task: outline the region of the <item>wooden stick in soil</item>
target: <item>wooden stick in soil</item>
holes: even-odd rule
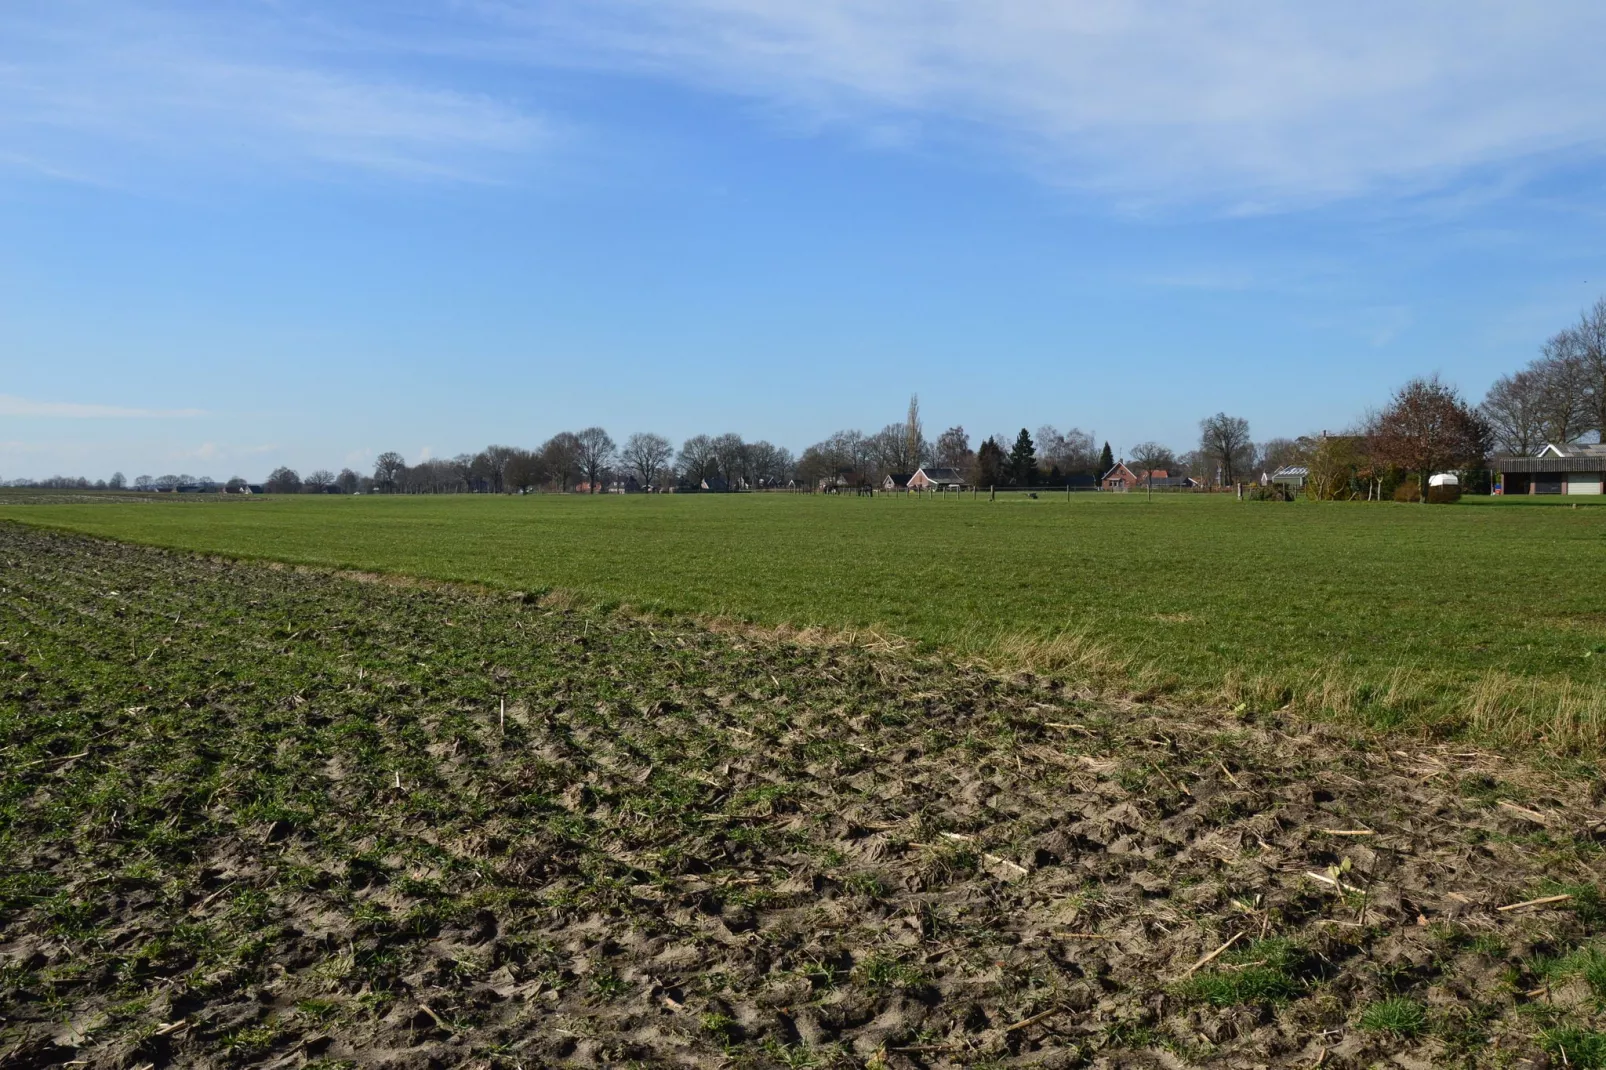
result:
[[[24,768],[36,765],[70,761],[88,756],[90,752],[88,750],[76,754],[35,760],[19,764],[18,768]]]
[[[1500,800],[1497,805],[1504,809],[1517,814],[1542,825],[1548,825],[1550,821],[1547,815],[1515,804],[1506,800]]]
[[[1539,898],[1498,907],[1498,912],[1509,912],[1531,907],[1546,905],[1571,900],[1574,896],[1570,893]]]
[[[1018,1022],[1005,1028],[1004,1033],[1008,1033],[1027,1028],[1044,1020],[1060,1012],[1063,1008],[1056,1006]]]
[[[1228,949],[1244,935],[1244,931],[1240,930],[1221,945],[1192,964],[1181,976],[1186,977],[1215,959]]]

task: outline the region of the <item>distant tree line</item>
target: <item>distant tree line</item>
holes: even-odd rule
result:
[[[1248,420],[1221,411],[1200,421],[1196,447],[1180,453],[1157,441],[1142,441],[1120,456],[1085,430],[1047,425],[973,440],[963,425],[926,437],[917,396],[911,398],[905,417],[873,433],[843,429],[805,448],[800,456],[765,440],[749,442],[736,433],[692,435],[676,448],[664,435],[638,431],[619,444],[602,426],[559,432],[534,449],[495,444],[475,453],[408,463],[399,452],[381,453],[370,472],[277,468],[255,489],[238,475],[223,483],[186,474],[140,475],[130,485],[120,471],[107,480],[60,476],[0,484],[55,489],[167,491],[259,489],[271,493],[501,493],[809,489],[879,485],[889,476],[906,477],[923,467],[951,469],[969,485],[1011,487],[1086,485],[1124,464],[1136,475],[1187,476],[1203,488],[1262,482],[1288,466],[1308,468],[1305,492],[1318,497],[1388,497],[1442,470],[1481,471],[1491,452],[1529,455],[1545,444],[1600,440],[1606,430],[1606,296],[1548,340],[1528,366],[1496,381],[1475,408],[1437,376],[1413,379],[1345,431],[1254,442]]]

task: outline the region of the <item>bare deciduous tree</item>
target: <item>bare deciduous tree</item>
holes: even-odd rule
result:
[[[1177,466],[1177,459],[1173,451],[1158,442],[1144,440],[1132,448],[1131,454],[1137,474],[1143,481],[1145,488],[1152,491],[1154,478],[1167,478]]]
[[[361,478],[349,467],[343,469],[334,480],[344,494],[355,494],[361,487]]]
[[[1051,473],[1056,470],[1062,475],[1094,471],[1097,466],[1097,455],[1091,434],[1074,427],[1062,433],[1050,424],[1038,429],[1036,442],[1041,465]]]
[[[764,440],[747,445],[747,455],[753,483],[757,487],[776,487],[785,485],[793,476],[794,462],[791,452],[785,448],[776,446]]]
[[[732,432],[719,435],[711,440],[712,454],[719,473],[724,478],[730,490],[736,490],[742,483],[746,482],[747,446],[739,434]]]
[[[1579,351],[1579,340],[1572,331],[1563,331],[1546,342],[1540,359],[1534,366],[1540,377],[1542,385],[1540,413],[1543,432],[1549,441],[1562,444],[1574,441],[1591,428],[1589,382],[1585,364]]]
[[[658,434],[638,432],[631,435],[625,443],[621,455],[626,466],[634,472],[644,490],[656,487],[660,475],[664,470],[673,454],[673,449],[668,439]]]
[[[1309,440],[1297,440],[1285,438],[1275,438],[1263,443],[1259,448],[1255,469],[1270,474],[1286,466],[1304,463],[1307,458]]]
[[[548,440],[541,449],[541,459],[546,471],[546,479],[557,484],[559,489],[566,492],[579,475],[579,460],[580,446],[577,436],[571,432],[560,432]]]
[[[1593,306],[1582,313],[1579,321],[1571,330],[1573,355],[1579,366],[1580,377],[1584,382],[1587,402],[1588,420],[1587,430],[1595,431],[1602,440],[1606,442],[1606,296],[1602,296]]]
[[[594,426],[578,432],[575,436],[577,465],[587,484],[590,493],[597,493],[599,485],[615,458],[616,448],[614,441],[603,428]]]
[[[686,439],[683,443],[679,454],[677,466],[681,474],[690,484],[697,485],[713,474],[717,474],[718,462],[712,439],[707,435],[700,434]]]
[[[962,426],[954,426],[944,431],[937,439],[935,450],[935,460],[938,465],[966,471],[974,461],[974,453],[970,450],[968,434]]]
[[[1544,444],[1544,383],[1540,374],[1531,368],[1502,377],[1492,385],[1481,406],[1481,411],[1491,427],[1495,447],[1505,453],[1528,457]]]
[[[323,493],[329,487],[335,485],[336,477],[334,473],[327,469],[317,469],[310,473],[304,480],[304,487],[312,493]]]
[[[1252,448],[1249,424],[1245,419],[1228,415],[1222,412],[1201,421],[1200,451],[1219,467],[1222,482],[1227,485],[1233,484],[1239,469],[1250,460],[1246,455]]]
[[[298,473],[286,466],[282,466],[271,472],[265,485],[265,490],[271,493],[298,493],[302,491],[303,483]],[[171,477],[162,477],[166,479]]]
[[[510,458],[519,451],[514,447],[502,445],[490,445],[474,456],[469,463],[468,478],[474,489],[483,489],[492,493],[502,493],[505,489],[505,468]]]
[[[503,484],[508,493],[517,492],[525,492],[538,487],[553,477],[545,461],[545,454],[520,449],[513,452],[504,463],[503,472]]]
[[[374,479],[379,489],[389,492],[396,491],[399,478],[406,466],[403,457],[398,453],[391,451],[380,454],[375,462]]]

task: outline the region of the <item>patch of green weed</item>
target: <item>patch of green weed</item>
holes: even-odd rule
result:
[[[1396,997],[1368,1004],[1362,1011],[1357,1022],[1361,1029],[1371,1032],[1383,1032],[1406,1038],[1414,1037],[1421,1033],[1427,1024],[1427,1016],[1424,1006],[1415,1000],[1402,997]]]

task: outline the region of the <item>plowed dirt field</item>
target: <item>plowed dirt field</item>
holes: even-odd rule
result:
[[[474,589],[235,563],[0,525],[0,1064],[13,1067],[1064,1066],[1606,1066],[1606,929],[1601,782],[1589,766],[1551,767],[1404,739],[1361,739],[1318,727],[1092,702],[1033,678],[1003,679],[902,652],[792,641]]]

